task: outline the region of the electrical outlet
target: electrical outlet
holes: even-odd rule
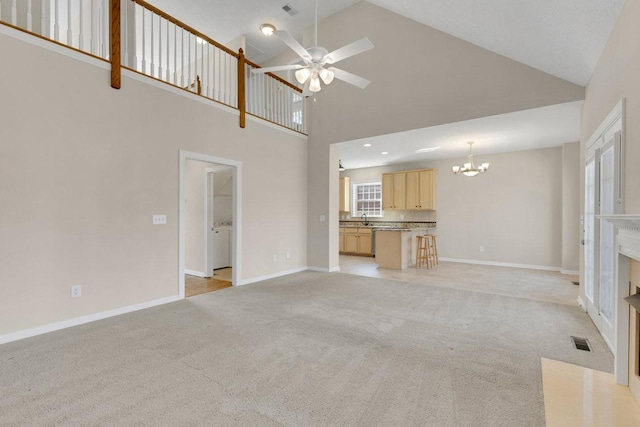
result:
[[[290,252],[287,252],[286,254],[286,258],[288,261],[291,257]]]
[[[71,296],[72,298],[76,298],[81,296],[81,285],[73,285],[75,286],[71,286]]]
[[[277,256],[275,253],[273,256],[273,262],[277,262]]]
[[[321,223],[322,222],[325,222],[326,220],[326,216],[324,215],[320,215],[319,219]]]
[[[153,215],[152,217],[152,221],[153,225],[163,225],[167,224],[167,216],[165,215]]]
[[[484,246],[480,246],[479,249],[480,252],[484,252],[485,250]]]

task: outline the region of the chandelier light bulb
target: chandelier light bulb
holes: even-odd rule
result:
[[[307,68],[298,69],[295,73],[296,80],[301,84],[305,84],[311,75],[311,71]]]

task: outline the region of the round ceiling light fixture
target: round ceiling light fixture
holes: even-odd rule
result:
[[[260,27],[261,32],[266,36],[272,36],[274,33],[276,29],[274,25],[267,23],[263,24]]]

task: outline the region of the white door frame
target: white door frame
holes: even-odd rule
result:
[[[241,250],[242,245],[242,162],[203,154],[180,150],[179,155],[180,162],[179,169],[179,257],[178,275],[179,293],[180,298],[185,298],[185,247],[186,225],[186,162],[188,159],[212,163],[219,165],[231,167],[233,172],[233,206],[232,219],[233,223],[231,239],[234,253],[234,262],[232,274],[232,285],[240,285],[242,266]],[[207,203],[205,203],[205,215],[207,210]],[[205,239],[205,253],[207,244]],[[205,176],[205,180],[208,173]]]
[[[628,333],[628,314],[626,308],[622,310],[619,301],[621,296],[628,295],[628,283],[621,283],[619,273],[628,270],[628,265],[618,258],[618,251],[615,250],[614,272],[613,319],[613,325],[607,336],[603,331],[603,320],[593,317],[593,310],[588,310],[589,306],[586,296],[584,301],[580,301],[584,309],[588,311],[596,326],[610,348],[614,356],[615,377],[618,384],[625,384],[627,380],[626,375],[628,359],[628,336],[623,338],[624,332]],[[625,119],[625,99],[621,99],[598,128],[588,140],[585,146],[585,166],[587,160],[594,156],[598,165],[601,149],[613,139],[615,144],[619,144],[619,157],[621,161],[617,164],[616,177],[615,214],[622,214],[624,210],[624,158],[625,130],[626,126]],[[602,220],[597,209],[596,212],[596,233],[595,238],[598,243],[594,248],[594,257],[599,258],[600,247],[599,224]],[[598,268],[598,262],[594,260],[596,267],[594,280],[599,282],[600,272]],[[599,286],[595,286],[594,293],[594,302],[599,299]],[[596,176],[595,181],[599,187],[600,176]],[[620,132],[618,140],[614,137],[616,132]],[[580,300],[585,290],[581,290]],[[585,270],[587,260],[585,255]]]

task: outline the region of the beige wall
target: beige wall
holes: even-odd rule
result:
[[[309,193],[315,196],[309,200],[309,266],[334,267],[329,256],[337,251],[337,242],[331,239],[337,231],[337,213],[324,223],[318,221],[318,216],[331,211],[328,204],[337,198],[333,175],[337,175],[337,158],[330,157],[329,144],[370,136],[448,123],[584,99],[584,88],[557,78],[368,3],[361,2],[320,22],[319,29],[319,43],[331,51],[366,35],[376,47],[372,50],[339,63],[339,67],[372,80],[371,85],[364,91],[337,80],[317,94],[317,102],[309,102],[311,118],[309,144]]]
[[[437,168],[437,229],[439,256],[443,258],[529,265],[561,269],[562,258],[562,147],[487,155],[475,160],[490,162],[491,168],[487,173],[471,178],[451,173],[451,166],[459,163],[465,159],[440,160],[372,168],[350,170],[342,173],[356,181],[379,179],[384,172],[425,168]],[[480,246],[484,246],[484,252],[480,252]],[[429,220],[429,215],[424,215],[425,220]],[[408,213],[415,218],[417,214]]]
[[[621,98],[626,98],[626,116],[624,157],[625,213],[636,214],[640,212],[640,170],[635,166],[640,156],[640,27],[640,0],[627,0],[596,67],[586,91],[586,95],[582,117],[581,154],[581,165],[584,164],[585,143]],[[584,182],[584,172],[581,172],[581,194],[583,194]],[[580,259],[581,273],[584,269],[582,255]],[[581,294],[584,299],[584,290],[581,286]],[[581,203],[581,213],[583,208]]]
[[[306,266],[307,219],[307,142],[302,138],[249,119],[245,130],[238,128],[238,115],[220,110],[191,96],[182,96],[124,76],[121,91],[109,88],[109,69],[76,60],[0,34],[3,62],[0,83],[0,114],[2,118],[0,146],[0,335],[178,294],[179,149],[242,162],[243,247],[242,281]],[[168,225],[153,226],[151,220],[152,214],[167,214]],[[82,284],[82,297],[70,299],[70,285]],[[272,254],[278,254],[278,262],[272,262]],[[286,261],[285,252],[291,252],[291,259]]]
[[[577,273],[579,270],[579,257],[581,233],[580,218],[580,206],[582,198],[580,191],[580,142],[564,144],[562,148],[562,271]]]

